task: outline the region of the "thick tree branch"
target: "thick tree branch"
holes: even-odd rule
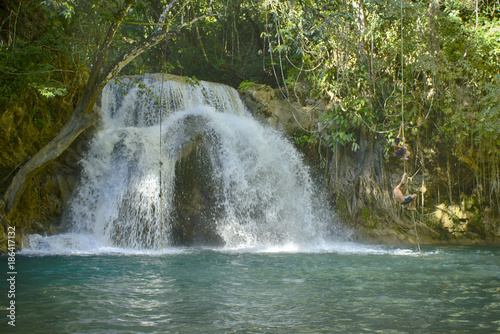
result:
[[[134,44],[131,49],[121,54],[118,58],[104,73],[106,82],[117,75],[123,68],[134,59],[145,51],[156,45],[170,36],[173,36],[179,34],[181,30],[185,27],[194,25],[197,21],[213,15],[209,14],[197,17],[190,21],[179,25],[175,30],[167,31],[167,25],[161,25],[162,29],[157,29],[152,35],[145,39]]]
[[[25,188],[25,180],[38,169],[64,152],[79,135],[93,123],[92,110],[95,103],[102,88],[98,80],[100,72],[109,48],[120,25],[131,6],[136,0],[126,0],[121,11],[118,12],[115,19],[111,25],[104,41],[101,46],[93,65],[83,93],[79,100],[75,110],[68,121],[63,127],[56,137],[33,156],[18,172],[14,177],[4,196],[6,207],[6,213],[9,214],[15,206]]]
[[[122,9],[116,15],[99,50],[91,69],[90,75],[83,92],[73,113],[56,137],[32,157],[18,172],[14,177],[4,196],[6,207],[6,215],[10,214],[15,207],[25,187],[25,181],[38,169],[63,153],[81,133],[93,124],[96,118],[93,108],[98,97],[108,80],[115,76],[130,62],[142,53],[172,35],[178,34],[182,28],[189,26],[210,15],[204,15],[177,26],[175,30],[168,31],[169,24],[164,23],[173,6],[180,0],[172,0],[163,11],[158,21],[158,28],[147,38],[134,44],[132,48],[123,53],[108,67],[104,70],[102,68],[110,46],[121,23],[135,0],[126,0]]]

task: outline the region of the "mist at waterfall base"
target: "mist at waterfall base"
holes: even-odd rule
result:
[[[6,317],[0,325],[2,332],[29,333],[369,333],[500,333],[500,249],[465,247],[423,248],[421,255],[415,247],[401,248],[353,243],[321,196],[300,156],[282,135],[252,119],[244,109],[235,91],[226,86],[209,84],[187,85],[174,81],[162,82],[157,75],[143,78],[123,79],[125,85],[109,84],[102,96],[102,124],[83,163],[82,182],[72,201],[68,233],[50,236],[33,235],[26,239],[23,250],[16,254],[16,327],[8,326]],[[207,173],[201,176],[210,186],[201,187],[211,198],[192,192],[193,200],[208,210],[197,217],[211,228],[208,232],[193,224],[200,238],[179,239],[177,200],[179,170],[186,166],[184,159],[190,156],[203,161],[196,170],[206,168]],[[163,163],[160,187],[159,156]]]

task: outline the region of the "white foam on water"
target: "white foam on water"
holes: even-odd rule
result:
[[[327,242],[316,245],[302,245],[291,243],[283,245],[262,245],[250,247],[225,247],[220,249],[220,251],[250,253],[331,253],[342,254],[365,255],[384,255],[407,256],[420,256],[421,254],[418,250],[406,248],[395,248],[383,245],[369,245],[346,241],[344,242]],[[422,255],[430,254],[423,251]]]
[[[38,234],[28,235],[23,241],[23,249],[17,253],[20,255],[37,256],[64,255],[79,256],[102,255],[147,255],[156,256],[181,253],[186,252],[186,249],[180,247],[160,249],[137,249],[117,247],[101,244],[93,235],[74,233],[65,233],[63,234],[48,236],[42,236]]]
[[[57,255],[70,255],[77,256],[100,255],[138,255],[165,256],[184,253],[197,252],[205,250],[229,253],[281,254],[312,253],[328,253],[352,255],[382,255],[405,256],[413,257],[423,255],[435,255],[436,251],[420,253],[418,250],[406,248],[396,248],[380,245],[367,245],[351,242],[332,242],[314,246],[309,246],[292,243],[281,245],[257,245],[248,247],[242,246],[230,247],[226,246],[220,247],[195,247],[191,248],[175,247],[166,247],[158,249],[137,249],[111,246],[102,244],[93,236],[88,234],[68,233],[50,236],[43,236],[36,234],[30,235],[25,238],[23,246],[23,250],[18,253],[21,255],[38,256]]]

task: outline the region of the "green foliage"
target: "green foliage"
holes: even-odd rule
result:
[[[500,155],[500,74],[497,74],[492,81],[485,86],[485,95],[481,101],[481,108],[477,116],[477,125],[475,129],[475,140],[478,145],[480,141],[487,144],[488,153],[492,153],[499,157]]]
[[[67,93],[67,89],[66,87],[62,85],[58,87],[56,86],[40,85],[32,82],[31,86],[37,90],[39,94],[46,98],[52,98],[58,96],[63,96]]]
[[[432,112],[429,117],[452,133],[462,127],[467,117],[457,116],[457,106],[464,112],[476,112],[481,109],[486,118],[495,119],[495,114],[490,107],[482,108],[474,101],[463,104],[463,92],[471,96],[482,93],[473,87],[491,82],[493,73],[498,73],[500,61],[498,19],[490,16],[489,6],[495,6],[487,2],[481,5],[478,22],[476,22],[474,1],[449,0],[441,8],[431,3],[371,0],[360,3],[354,2],[341,7],[337,2],[309,1],[292,3],[283,1],[266,1],[266,9],[272,16],[272,24],[266,33],[277,57],[281,57],[282,70],[286,74],[285,83],[292,83],[301,77],[309,81],[313,89],[312,96],[329,98],[335,105],[324,118],[326,122],[332,123],[330,137],[335,142],[344,144],[356,139],[349,136],[353,129],[361,125],[383,132],[397,127],[403,118],[410,125],[420,124],[426,116],[432,103],[435,109],[441,110],[449,116],[443,119],[440,112]],[[481,103],[489,103],[490,99],[483,99]]]
[[[44,5],[52,7],[57,11],[59,15],[63,17],[65,19],[69,19],[75,12],[75,0],[63,1],[52,0],[48,0],[46,1],[42,1],[41,4]]]
[[[385,134],[386,140],[394,138],[402,121],[406,124],[406,135],[410,142],[417,138],[425,138],[448,146],[440,154],[450,153],[475,173],[476,191],[489,199],[491,205],[493,194],[500,195],[499,173],[500,159],[500,76],[500,12],[496,1],[447,0],[443,2],[431,1],[372,0],[343,3],[332,1],[292,1],[268,0],[262,3],[262,11],[267,14],[266,29],[263,35],[268,42],[277,82],[292,91],[298,81],[306,81],[311,90],[309,97],[326,100],[331,106],[321,116],[322,128],[320,140],[325,141],[334,151],[340,144],[355,151],[358,147],[360,128],[366,127],[373,133]]]
[[[192,86],[196,86],[200,84],[200,81],[195,77],[185,77],[185,79],[188,84]]]
[[[269,73],[262,69],[263,62],[259,52],[262,48],[262,42],[260,36],[263,25],[257,3],[242,1],[203,1],[183,1],[179,2],[178,14],[182,9],[182,14],[171,17],[171,26],[175,28],[179,22],[186,22],[203,15],[212,15],[202,20],[197,21],[195,26],[187,27],[183,29],[181,34],[175,34],[165,43],[161,43],[139,57],[122,72],[125,74],[136,74],[166,71],[173,74],[190,77],[196,77],[202,80],[216,81],[237,87],[242,80],[251,80],[264,83],[272,83]],[[146,24],[156,20],[165,5],[160,2],[147,3],[140,1],[134,5],[134,9],[123,26],[123,33],[127,32],[127,38],[134,40],[149,34],[156,27]]]
[[[295,143],[300,146],[303,147],[308,146],[306,147],[311,147],[316,141],[317,140],[314,135],[306,134],[296,134],[298,135],[294,136]]]
[[[244,80],[239,84],[238,89],[243,90],[241,91],[252,90],[256,90],[263,87],[264,85],[257,83],[253,81],[248,80]]]

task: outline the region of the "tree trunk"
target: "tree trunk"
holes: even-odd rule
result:
[[[14,177],[4,196],[6,204],[6,213],[9,214],[17,203],[25,188],[25,182],[27,178],[34,174],[35,171],[63,153],[82,132],[94,123],[95,118],[93,114],[85,111],[93,107],[97,94],[94,98],[90,97],[83,101],[83,96],[80,100],[76,109],[68,121],[63,127],[56,137],[33,156],[22,167]]]
[[[25,188],[25,180],[38,169],[59,156],[64,152],[83,131],[93,124],[95,117],[92,111],[95,103],[104,85],[102,80],[100,74],[107,52],[119,26],[131,6],[136,0],[127,0],[122,10],[118,12],[114,21],[111,25],[104,41],[101,46],[93,65],[83,93],[79,100],[77,105],[69,120],[63,127],[56,137],[33,156],[18,172],[14,177],[5,194],[4,198],[6,205],[6,215],[10,214],[17,203]]]

